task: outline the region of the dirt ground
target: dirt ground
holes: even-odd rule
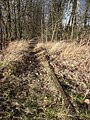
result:
[[[32,50],[30,47],[30,41],[26,41],[22,40],[23,41],[17,41],[10,43],[10,44],[4,53],[3,60],[0,61],[0,103],[1,101],[0,108],[0,120],[69,120],[73,118],[68,111],[69,110],[64,108],[63,101],[60,95],[58,95],[58,91],[55,87],[53,83],[51,82],[52,78],[52,77],[49,72],[49,68],[46,67],[45,59],[41,58],[39,59],[41,60],[37,60],[35,54],[32,54]],[[89,120],[90,118],[90,46],[83,45],[85,46],[78,45],[74,42],[69,43],[63,42],[60,42],[56,43],[48,43],[46,44],[38,43],[34,49],[33,47],[34,50],[46,47],[50,55],[50,61],[55,71],[55,73],[62,84],[63,87],[66,92],[69,96],[69,98],[75,107],[76,110],[78,114],[82,120]]]

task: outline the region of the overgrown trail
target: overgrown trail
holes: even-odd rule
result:
[[[55,120],[80,120],[78,119],[76,111],[74,107],[67,96],[56,75],[49,61],[50,57],[46,49],[47,48],[43,48],[37,49],[37,45],[38,41],[37,39],[32,39],[29,43],[28,51],[22,51],[25,53],[23,57],[23,62],[17,61],[12,63],[15,68],[14,72],[9,76],[5,78],[2,78],[2,80],[0,84],[1,89],[0,90],[0,103],[1,101],[0,108],[0,112],[1,120],[52,120],[50,119]],[[62,104],[63,102],[64,100],[64,104]]]
[[[34,97],[36,97],[33,91],[34,88],[37,88],[37,90],[39,86],[37,76],[36,76],[38,65],[34,51],[34,47],[36,46],[37,42],[36,40],[35,42],[31,40],[29,43],[31,45],[28,47],[28,51],[21,51],[24,53],[23,56],[23,61],[11,61],[10,66],[9,64],[3,68],[1,70],[2,79],[0,81],[0,119],[3,120],[9,120],[16,119],[14,120],[27,119],[34,119],[33,116],[35,116],[35,115],[37,111],[37,104],[36,100],[38,100]],[[32,113],[30,112],[28,107],[32,106],[32,110],[33,109],[33,105],[32,104],[36,104],[36,112]],[[15,67],[12,69],[14,69],[12,73],[9,74],[11,75],[4,75],[8,73],[11,68],[11,66]],[[33,103],[32,99],[36,99],[35,100]],[[30,103],[31,105],[29,106]],[[35,89],[34,91],[36,91]]]

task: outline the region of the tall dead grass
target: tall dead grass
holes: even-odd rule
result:
[[[14,41],[10,43],[6,50],[4,57],[4,61],[9,62],[15,60],[13,61],[20,60],[21,60],[23,55],[23,51],[28,51],[29,43],[29,41],[23,40],[21,41]]]
[[[48,42],[47,44],[43,43],[38,42],[40,43],[38,43],[36,48],[39,49],[37,48],[43,47],[41,48],[45,47],[47,48],[50,54],[56,54],[57,52],[58,56],[59,57],[63,57],[69,59],[67,58],[80,57],[88,56],[89,59],[90,57],[90,46],[85,45],[81,46],[82,45],[75,43],[77,42],[68,42],[62,41],[60,42]],[[30,41],[23,40],[21,41],[15,41],[10,43],[6,50],[5,56],[4,57],[4,61],[8,62],[22,59],[23,53],[23,51],[28,51],[29,43]]]
[[[50,54],[54,54],[57,53],[62,57],[66,58],[81,57],[85,55],[86,56],[90,58],[90,46],[85,45],[81,46],[82,45],[75,43],[77,42],[65,42],[64,41],[60,42],[50,43],[50,42],[45,45],[48,49]]]

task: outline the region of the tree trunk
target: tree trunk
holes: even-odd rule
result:
[[[7,1],[7,5],[8,15],[7,20],[8,24],[7,22],[8,26],[8,40],[12,41],[11,40],[11,16],[10,5],[9,0]]]
[[[71,20],[71,41],[74,37],[74,35],[76,31],[76,16],[77,4],[77,0],[73,0],[72,3],[72,7]]]
[[[14,1],[14,39],[17,39],[17,26],[16,15],[16,11],[15,4],[15,0]]]
[[[88,12],[90,4],[90,0],[86,0],[86,7],[85,11],[84,24],[84,28],[86,28],[87,24]]]
[[[22,37],[22,31],[21,18],[21,4],[20,0],[18,0],[18,6],[17,4],[18,14],[18,27],[19,39],[23,38]]]
[[[3,41],[3,37],[2,28],[2,9],[0,4],[0,50],[2,50],[3,44],[2,46]]]

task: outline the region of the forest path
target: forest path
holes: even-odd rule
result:
[[[14,64],[16,67],[14,74],[13,74],[1,82],[0,86],[1,88],[1,95],[0,93],[1,103],[0,111],[1,119],[4,120],[2,119],[8,120],[6,119],[13,120],[21,120],[25,119],[30,120],[38,120],[36,119],[43,120],[51,120],[49,119],[56,120],[63,119],[75,120],[79,120],[78,116],[77,118],[76,116],[76,112],[73,105],[72,104],[69,100],[64,91],[58,80],[57,76],[56,76],[52,67],[49,61],[50,57],[46,49],[47,48],[43,48],[37,49],[37,45],[38,41],[37,39],[32,39],[31,41],[30,39],[28,51],[24,51],[25,53],[24,57],[23,58],[23,62],[18,62],[17,60]],[[65,109],[67,111],[68,109],[68,115],[65,115]],[[62,99],[63,97],[64,105],[62,105],[62,104]],[[64,114],[64,115],[60,115],[58,114]]]
[[[70,114],[72,115],[71,119],[75,120],[79,120],[78,116],[77,115],[76,111],[73,105],[69,99],[69,95],[68,97],[64,90],[58,78],[55,73],[54,69],[50,62],[50,56],[46,48],[42,48],[38,50],[36,49],[37,39],[35,39],[30,42],[30,46],[31,50],[30,55],[32,59],[30,60],[32,64],[32,66],[34,61],[34,66],[31,67],[33,71],[33,74],[37,73],[37,76],[40,80],[41,82],[42,78],[45,83],[46,84],[47,84],[48,89],[54,93],[54,94],[58,94],[59,95],[58,97],[63,99],[64,105],[66,108],[66,109],[68,108],[69,115]],[[47,79],[44,79],[43,73],[45,73],[45,77],[47,77]],[[36,66],[39,65],[41,66]],[[36,68],[36,72],[35,70]]]
[[[0,119],[3,120],[38,120],[36,119],[45,120],[49,120],[53,117],[54,120],[57,116],[54,115],[54,111],[56,111],[56,108],[59,107],[59,103],[60,99],[57,97],[55,96],[58,94],[53,94],[54,91],[50,91],[49,86],[47,85],[49,80],[45,82],[45,78],[48,79],[46,70],[43,70],[42,66],[41,68],[41,64],[37,58],[36,54],[42,50],[36,51],[35,52],[35,48],[38,42],[36,39],[34,40],[30,40],[28,50],[23,50],[25,51],[20,52],[20,54],[23,53],[23,60],[14,60],[12,61],[4,67],[0,68],[1,70],[1,74],[2,76],[0,82]],[[53,107],[52,111],[53,113],[52,115],[51,110],[52,106]],[[14,51],[13,53],[15,53]],[[12,73],[9,73],[10,72]],[[51,88],[52,90],[52,87]]]

